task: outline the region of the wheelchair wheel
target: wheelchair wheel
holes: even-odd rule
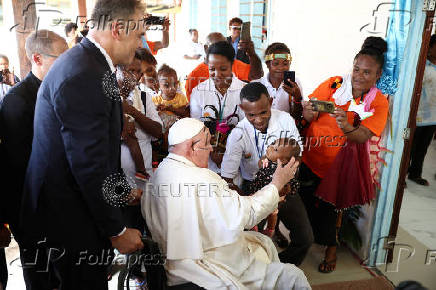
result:
[[[150,290],[147,286],[147,282],[145,278],[140,276],[133,273],[132,269],[125,268],[120,271],[118,278],[118,290]]]

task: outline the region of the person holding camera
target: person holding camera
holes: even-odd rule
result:
[[[388,113],[388,100],[375,85],[380,77],[384,63],[384,54],[387,50],[387,43],[381,37],[368,37],[354,59],[352,74],[344,77],[333,77],[322,83],[309,97],[310,101],[303,103],[303,117],[309,124],[306,134],[306,148],[303,154],[302,164],[300,168],[300,180],[301,184],[300,193],[306,208],[311,224],[316,243],[327,246],[324,260],[319,266],[318,270],[323,273],[329,273],[335,270],[336,262],[337,233],[336,228],[340,223],[337,211],[354,206],[371,202],[375,196],[375,188],[370,174],[369,151],[369,139],[373,136],[380,136],[385,126]]]
[[[170,22],[168,17],[162,17],[154,16],[150,14],[145,15],[146,21],[146,29],[148,30],[151,25],[158,25],[162,26],[162,40],[160,41],[150,41],[147,39],[147,35],[145,34],[141,37],[143,48],[145,48],[149,50],[152,54],[152,55],[156,55],[159,49],[166,48],[169,46],[169,30]]]
[[[5,55],[0,55],[0,103],[10,88],[20,81],[20,79],[14,74],[14,70],[10,71],[9,68],[9,60],[7,56]]]
[[[229,22],[229,29],[231,33],[231,35],[227,37],[227,41],[231,44],[235,51],[235,59],[239,60],[247,64],[250,64],[250,59],[248,55],[247,54],[248,52],[239,45],[243,45],[243,42],[241,40],[241,35],[243,20],[237,17],[233,17]]]
[[[261,62],[254,49],[253,41],[246,42],[241,41],[241,45],[247,48],[251,61],[251,65],[234,58],[233,56],[232,71],[236,78],[245,82],[252,80],[261,78],[263,75],[263,70]],[[188,74],[185,85],[186,96],[190,99],[191,94],[194,88],[201,83],[209,79],[209,71],[206,58],[205,61],[199,64],[192,72]],[[220,32],[213,32],[207,35],[204,47],[205,54],[207,54],[209,48],[212,44],[227,40]]]
[[[295,71],[292,79],[288,78],[286,73],[293,73],[289,71],[292,60],[290,50],[286,44],[277,42],[269,45],[265,51],[264,59],[269,72],[261,78],[251,82],[261,82],[268,90],[269,94],[273,101],[272,104],[272,108],[286,112],[289,112],[296,122],[298,129],[300,127],[302,116],[302,108],[301,104],[302,96],[302,88],[301,83],[298,78],[295,77]]]

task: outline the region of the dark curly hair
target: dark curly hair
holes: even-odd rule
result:
[[[210,54],[214,54],[221,55],[225,57],[233,64],[234,59],[235,55],[235,52],[231,44],[226,41],[221,41],[214,43],[209,46],[207,51],[206,60],[208,62]]]
[[[285,52],[289,54],[290,54],[290,50],[285,43],[276,42],[271,44],[265,49],[264,56],[266,56],[273,53]]]
[[[236,23],[242,25],[243,22],[242,19],[238,18],[239,17],[235,17],[229,20],[229,26],[232,26],[233,23]]]
[[[354,59],[356,60],[360,55],[368,55],[374,58],[375,61],[379,64],[380,68],[382,68],[384,64],[384,54],[387,50],[387,42],[383,39],[380,37],[375,37],[371,36],[366,38],[362,46],[360,51],[357,54]]]
[[[158,76],[160,76],[164,74],[175,74],[177,79],[177,74],[176,70],[167,65],[168,64],[163,64],[159,69],[157,73]]]
[[[137,48],[135,52],[135,58],[139,59],[140,61],[144,61],[149,64],[157,66],[157,62],[155,58],[149,50],[145,48]]]

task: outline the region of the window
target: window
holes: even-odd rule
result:
[[[226,35],[227,29],[227,1],[225,0],[212,0],[211,5],[211,32],[220,32],[224,35]]]
[[[268,1],[245,0],[241,0],[240,5],[240,17],[244,22],[251,21],[251,35],[256,51],[257,55],[262,55],[268,44],[267,37],[267,28],[268,22],[267,18],[268,12]]]

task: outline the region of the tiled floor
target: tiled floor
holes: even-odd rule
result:
[[[405,230],[430,249],[436,249],[436,227],[435,223],[436,219],[436,181],[435,177],[436,171],[436,140],[434,140],[428,150],[424,164],[423,177],[429,181],[430,186],[422,186],[417,184],[410,180],[406,180],[407,184],[407,188],[405,190],[400,215],[400,225]]]
[[[434,260],[428,265],[426,264],[428,251],[431,249],[436,250],[435,248],[428,248],[400,226],[397,235],[396,243],[403,244],[403,246],[396,246],[394,253],[393,263],[388,265],[389,266],[383,265],[378,267],[381,272],[395,285],[398,285],[401,281],[412,280],[417,281],[430,290],[436,290],[436,264]],[[414,254],[409,257],[409,249],[413,251],[414,249]],[[435,252],[432,256],[436,256]],[[410,244],[411,248],[408,247]]]
[[[432,257],[436,255],[436,182],[435,178],[436,170],[436,140],[430,146],[424,164],[423,177],[429,181],[430,186],[422,186],[406,179],[407,185],[404,194],[400,215],[400,225],[395,243],[405,244],[402,255],[399,253],[400,245],[394,253],[394,261],[400,261],[387,268],[383,267],[380,268],[391,281],[397,284],[401,281],[408,280],[417,280],[429,289],[436,290],[436,262],[434,259],[427,265],[429,251],[433,251]],[[407,259],[409,246],[416,251],[414,255]]]

